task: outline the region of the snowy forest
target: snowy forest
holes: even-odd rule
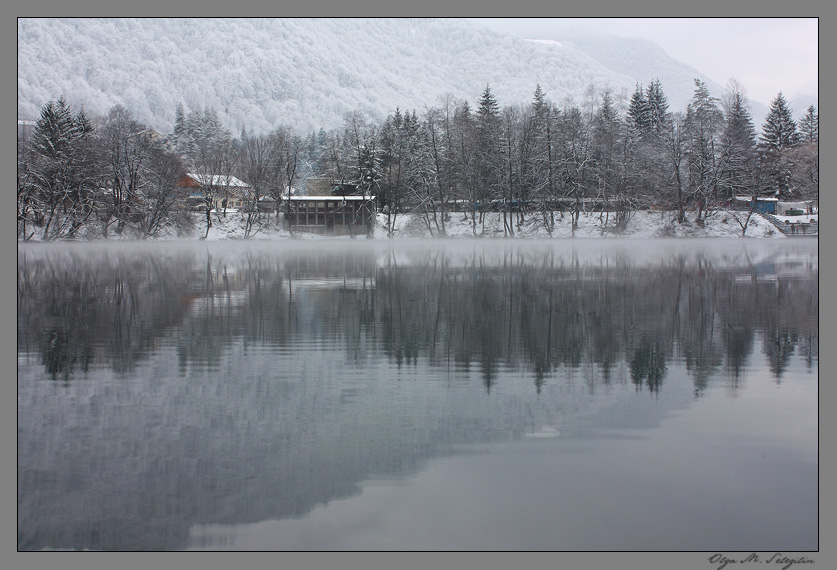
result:
[[[250,187],[238,214],[246,218],[247,235],[260,224],[279,223],[282,198],[294,193],[305,194],[307,182],[315,177],[350,186],[355,193],[375,196],[391,236],[395,217],[408,211],[423,216],[434,235],[445,236],[446,213],[454,208],[469,215],[475,234],[487,211],[501,212],[505,236],[513,236],[522,219],[534,220],[551,236],[557,211],[568,212],[576,222],[581,211],[606,211],[622,229],[641,208],[675,211],[677,220],[701,224],[716,211],[730,207],[733,197],[777,196],[786,201],[818,197],[818,111],[812,104],[804,115],[795,119],[782,92],[776,96],[760,129],[753,123],[744,89],[732,79],[721,99],[711,96],[705,82],[695,78],[693,95],[685,109],[671,109],[662,83],[657,79],[637,86],[627,102],[621,106],[609,90],[588,89],[583,102],[556,104],[538,84],[527,104],[502,104],[488,84],[473,104],[448,94],[438,96],[439,104],[420,111],[395,109],[381,122],[358,110],[345,113],[342,127],[301,133],[285,125],[263,134],[230,133],[214,108],[175,108],[173,132],[160,134],[136,119],[131,109],[115,104],[105,116],[88,116],[83,106],[75,108],[62,96],[45,104],[30,132],[18,138],[18,240],[100,239],[115,236],[136,239],[178,235],[212,223],[210,212],[226,199],[229,186],[204,186],[201,204],[190,203],[180,182],[188,171],[208,179],[241,179]]]
[[[103,19],[69,18],[65,19],[19,19],[18,24],[18,119],[37,120],[42,105],[62,94],[73,107],[83,105],[90,115],[104,115],[117,103],[129,108],[137,119],[160,132],[171,132],[176,105],[182,102],[187,109],[213,108],[231,132],[267,133],[282,124],[304,133],[341,127],[344,114],[358,110],[378,122],[397,107],[420,110],[433,105],[440,93],[451,93],[456,99],[474,99],[489,82],[496,97],[506,103],[527,101],[537,83],[556,100],[582,99],[588,86],[606,87],[625,100],[636,84],[652,77],[662,80],[672,106],[684,109],[693,91],[693,77],[705,81],[715,96],[725,89],[697,70],[670,58],[657,44],[639,39],[567,37],[560,42],[531,40],[500,34],[463,20],[362,18],[330,19]],[[819,100],[788,92],[792,110],[798,114]],[[768,110],[760,101],[752,101],[751,113],[759,124]]]

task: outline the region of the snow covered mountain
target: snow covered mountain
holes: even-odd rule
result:
[[[819,111],[818,92],[818,81],[812,81],[796,91],[790,96],[789,105],[793,113],[794,118],[799,118],[806,114],[807,109],[812,105]]]
[[[628,99],[638,82],[644,85],[659,77],[673,110],[684,110],[694,88],[695,69],[671,61],[657,45],[634,40],[629,55],[623,47],[576,38],[571,42],[532,41],[491,31],[462,20],[360,19],[18,19],[18,118],[37,119],[42,104],[63,95],[74,106],[83,106],[90,115],[104,114],[119,102],[142,121],[163,132],[170,132],[178,102],[189,108],[213,107],[235,135],[244,127],[250,132],[263,132],[284,124],[301,132],[341,126],[346,112],[358,110],[379,121],[397,108],[421,110],[438,104],[444,94],[470,101],[473,107],[487,84],[502,105],[531,102],[537,83],[554,102],[562,103],[568,98],[582,105],[590,85]],[[710,83],[714,95],[721,96],[723,88]]]
[[[638,78],[641,84],[647,85],[651,79],[659,78],[670,101],[671,110],[684,110],[695,90],[694,78],[699,79],[705,83],[714,97],[722,97],[725,91],[725,86],[719,84],[691,66],[673,59],[658,44],[646,39],[611,36],[569,35],[565,38],[588,55],[609,69]],[[751,100],[751,115],[758,129],[768,112],[768,108],[760,102]]]

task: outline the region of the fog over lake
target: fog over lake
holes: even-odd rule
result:
[[[18,548],[118,550],[242,549],[247,550],[634,550],[799,551],[818,549],[818,243],[806,240],[701,240],[414,241],[358,239],[220,243],[18,244]]]

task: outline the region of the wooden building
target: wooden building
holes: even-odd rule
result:
[[[371,196],[350,195],[346,196],[322,195],[318,196],[292,196],[284,200],[285,230],[313,233],[325,235],[370,235],[374,227],[376,210],[375,198]]]

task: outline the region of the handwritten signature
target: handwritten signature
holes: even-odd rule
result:
[[[750,564],[770,564],[781,565],[781,570],[786,570],[797,564],[814,564],[814,560],[804,556],[786,556],[781,553],[777,552],[769,555],[761,555],[754,553],[741,557],[734,558],[718,553],[711,555],[708,560],[712,564],[717,565],[715,570],[721,570],[729,565]]]

